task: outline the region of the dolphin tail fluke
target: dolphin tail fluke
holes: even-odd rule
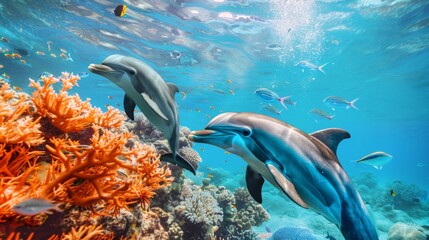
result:
[[[323,70],[323,66],[324,67],[329,63],[326,63],[322,65],[317,68],[319,71],[325,74],[327,73]]]
[[[287,106],[285,105],[284,101],[291,97],[292,96],[287,96],[279,98],[279,100],[282,106],[287,110],[288,110]]]
[[[345,200],[342,204],[341,213],[341,225],[340,229],[343,235],[346,240],[378,240],[378,235],[375,227],[364,204],[361,204],[357,201],[353,201],[349,200]]]
[[[353,100],[349,103],[349,106],[357,110],[359,110],[359,108],[358,108],[354,105],[355,103],[359,98],[357,98]]]
[[[136,104],[132,99],[125,94],[124,97],[124,102],[123,100],[124,108],[125,112],[128,117],[132,120],[134,120],[134,111]]]
[[[178,154],[177,153],[175,158],[173,154],[174,153],[168,153],[161,155],[161,161],[168,162],[179,166],[191,172],[195,175],[196,175],[196,171],[194,167],[184,158]]]

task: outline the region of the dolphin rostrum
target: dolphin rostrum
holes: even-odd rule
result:
[[[168,141],[171,153],[165,154],[161,156],[161,160],[176,164],[190,171],[195,174],[195,169],[188,161],[178,154],[179,140],[179,122],[178,111],[174,96],[179,91],[176,85],[170,83],[166,83],[158,73],[147,64],[135,58],[119,55],[110,55],[100,64],[89,64],[88,69],[92,72],[98,74],[107,78],[125,91],[124,102],[124,108],[127,115],[131,120],[134,120],[134,111],[136,104],[150,122],[156,126],[164,135]]]
[[[265,180],[287,195],[292,200],[302,207],[311,209],[325,217],[329,221],[337,225],[346,240],[369,240],[378,239],[377,233],[365,205],[350,179],[338,161],[336,153],[337,146],[342,140],[350,137],[349,133],[343,130],[334,128],[322,130],[309,135],[296,128],[281,121],[267,116],[253,113],[240,113],[228,112],[217,116],[210,121],[204,130],[194,131],[188,136],[191,141],[210,144],[220,147],[241,157],[247,162],[246,184],[250,194],[257,202],[262,203],[261,189]]]

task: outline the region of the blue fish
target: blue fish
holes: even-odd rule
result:
[[[351,101],[347,101],[346,99],[340,97],[334,96],[328,96],[322,101],[334,110],[338,107],[343,107],[347,109],[348,109],[351,107],[355,109],[360,110],[353,104],[360,98],[357,98]]]
[[[87,72],[82,72],[78,74],[80,78],[85,78],[89,76],[89,73]]]
[[[39,80],[40,79],[43,77],[47,78],[51,77],[49,76],[52,75],[51,73],[44,71],[46,72],[42,72],[39,76]]]
[[[295,66],[300,67],[304,72],[304,69],[310,70],[314,71],[317,70],[325,74],[327,73],[325,71],[324,73],[323,67],[327,65],[329,63],[326,63],[320,66],[318,66],[306,60],[302,60],[304,61],[300,61],[293,66]]]
[[[253,93],[255,94],[262,99],[268,101],[273,101],[278,100],[282,106],[286,109],[288,109],[285,104],[285,100],[286,100],[292,96],[279,97],[279,95],[271,90],[270,90],[266,88],[259,88]]]

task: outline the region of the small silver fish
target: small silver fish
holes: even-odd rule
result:
[[[253,93],[255,94],[262,99],[267,101],[271,101],[278,100],[282,106],[286,109],[288,109],[285,104],[285,101],[292,96],[279,97],[279,95],[273,91],[266,88],[259,88]]]
[[[318,109],[311,109],[310,112],[311,113],[317,116],[319,116],[323,118],[325,118],[329,120],[332,120],[335,115],[329,115],[329,113],[325,111]]]
[[[318,66],[306,60],[302,60],[304,61],[300,61],[293,66],[299,67],[304,71],[305,69],[314,71],[317,70],[325,74],[327,73],[325,71],[324,73],[323,67],[327,65],[329,63],[326,63],[320,66]]]
[[[284,100],[285,103],[290,105],[294,105],[292,106],[296,107],[297,101],[293,101],[292,99],[288,98]]]
[[[219,89],[213,89],[211,90],[220,94],[225,95],[226,94],[223,90]]]
[[[393,156],[381,151],[377,151],[372,153],[371,153],[356,161],[358,163],[364,163],[374,167],[375,168],[380,170],[385,165],[391,161],[393,157]]]
[[[32,198],[25,200],[15,205],[10,209],[13,211],[21,215],[31,216],[36,215],[41,213],[45,213],[52,214],[54,209],[56,211],[62,212],[63,210],[58,207],[63,204],[61,203],[54,203],[51,201],[46,199],[40,198]]]
[[[335,108],[343,107],[347,109],[348,109],[351,107],[355,109],[360,110],[353,104],[360,98],[357,98],[351,101],[350,102],[343,98],[335,96],[328,96],[322,101],[326,104],[334,110],[335,110]]]
[[[278,108],[270,104],[266,105],[265,105],[260,108],[267,111],[268,111],[275,114],[280,115],[280,114],[283,110],[284,109],[278,110]]]

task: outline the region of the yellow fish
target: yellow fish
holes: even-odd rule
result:
[[[395,193],[393,189],[390,190],[390,195],[393,197],[397,196],[396,195],[396,191]]]
[[[115,15],[119,17],[123,17],[126,13],[127,8],[126,5],[119,5],[115,8],[114,13]]]
[[[182,91],[181,93],[183,97],[182,98],[183,101],[187,96],[186,93]]]
[[[234,91],[233,90],[229,90],[229,91],[231,95],[235,95]]]
[[[57,58],[55,57],[57,57],[56,54],[52,53],[51,55],[50,53],[51,57]]]
[[[228,155],[232,154],[228,151],[225,151],[226,156],[227,155]]]
[[[213,174],[208,174],[208,176],[207,174],[208,178],[213,178]]]

